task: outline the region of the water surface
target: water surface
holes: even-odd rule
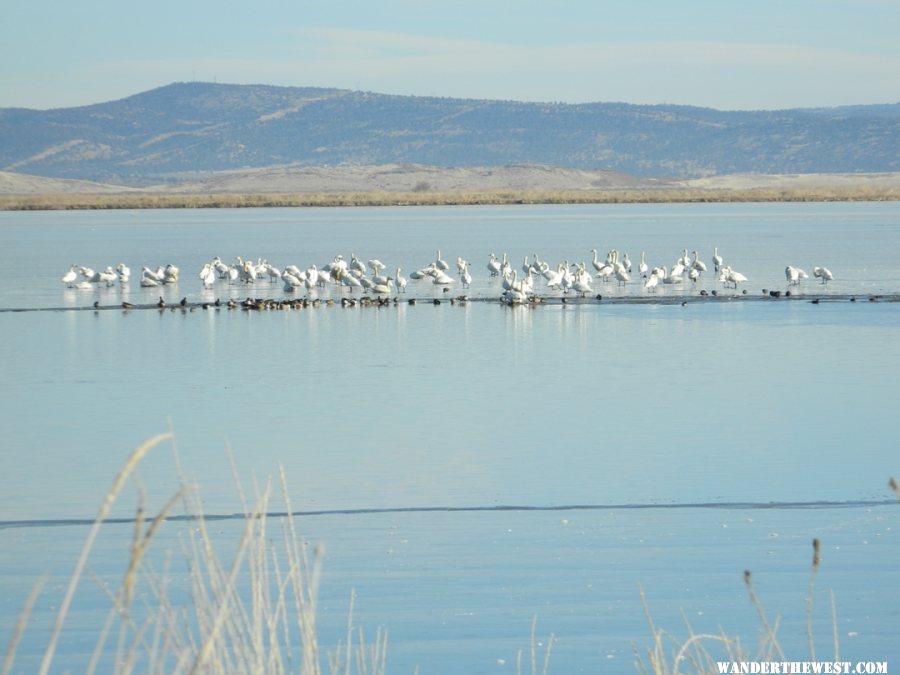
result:
[[[285,469],[294,509],[327,513],[302,519],[303,534],[327,546],[321,627],[326,642],[343,634],[350,588],[356,588],[358,623],[390,629],[390,672],[512,673],[516,649],[526,649],[533,614],[544,634],[555,633],[554,672],[632,672],[632,646],[649,642],[638,588],[643,586],[656,619],[678,633],[684,608],[695,629],[735,633],[754,646],[759,623],[742,582],[743,569],[752,568],[765,604],[783,617],[783,642],[799,659],[806,658],[805,603],[812,536],[823,539],[823,563],[817,586],[824,653],[830,644],[829,589],[835,589],[843,656],[869,660],[897,657],[897,514],[886,480],[897,473],[896,373],[900,370],[900,304],[867,301],[870,294],[898,292],[894,255],[900,248],[900,204],[867,204],[529,207],[394,209],[304,209],[0,214],[0,258],[11,273],[0,291],[0,308],[77,308],[142,301],[284,296],[279,285],[201,290],[195,271],[214,255],[319,265],[351,252],[412,271],[441,256],[473,260],[473,296],[499,297],[500,284],[483,269],[489,253],[574,262],[614,247],[667,266],[686,248],[708,259],[714,246],[752,280],[747,293],[785,287],[784,265],[828,265],[837,277],[828,287],[804,286],[800,292],[860,297],[858,302],[762,302],[508,307],[492,302],[435,305],[424,300],[458,295],[409,282],[416,303],[346,310],[337,305],[291,311],[188,310],[0,312],[4,436],[0,490],[0,635],[8,635],[34,577],[50,573],[31,638],[19,650],[27,672],[85,533],[84,526],[34,527],[12,521],[91,519],[126,454],[144,439],[171,428],[183,474],[199,484],[209,514],[239,512],[228,454],[248,486]],[[70,290],[57,280],[72,262],[99,268],[122,261],[132,266],[177,263],[184,276],[174,288]],[[162,445],[138,471],[149,510],[158,509],[179,484],[174,448]],[[114,580],[119,576],[128,525],[110,525],[94,566]],[[102,621],[103,599],[85,588],[80,626]],[[643,295],[640,284],[596,286],[603,294]],[[117,518],[133,515],[136,491],[128,489],[114,511]],[[221,520],[222,547],[237,541],[240,523]],[[74,660],[80,644],[75,636],[60,648]],[[700,288],[666,289],[690,300]],[[699,287],[722,289],[710,274]]]

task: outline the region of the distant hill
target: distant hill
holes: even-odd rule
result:
[[[367,166],[412,164],[439,167],[482,167],[520,165],[543,165],[590,171],[613,171],[648,178],[695,178],[726,174],[871,173],[900,171],[900,105],[854,106],[827,109],[727,112],[698,107],[612,103],[570,104],[395,96],[336,89],[193,83],[176,83],[112,102],[74,108],[46,110],[0,108],[0,170],[38,176],[135,186],[184,181],[211,172],[287,167]]]

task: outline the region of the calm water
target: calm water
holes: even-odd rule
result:
[[[682,608],[696,631],[737,633],[752,652],[758,637],[758,619],[740,577],[750,567],[769,613],[782,615],[781,641],[796,658],[806,658],[805,601],[812,536],[823,541],[823,566],[817,581],[821,651],[830,659],[829,590],[836,592],[842,658],[900,660],[897,509],[885,484],[898,470],[896,373],[900,370],[900,304],[867,302],[868,294],[899,292],[900,204],[793,205],[622,206],[39,213],[0,213],[1,308],[80,308],[131,303],[283,296],[280,283],[202,290],[195,273],[211,257],[265,258],[277,265],[321,266],[338,254],[380,259],[407,274],[437,257],[472,261],[473,297],[497,297],[501,289],[485,268],[489,253],[577,263],[613,248],[669,267],[685,247],[709,262],[714,246],[749,279],[747,294],[785,288],[784,265],[827,265],[837,278],[825,288],[807,280],[801,291],[838,295],[859,294],[861,301],[511,307],[490,302],[347,309],[337,306],[290,312],[112,310],[0,312],[3,428],[0,522],[0,642],[4,642],[34,579],[45,571],[51,577],[17,663],[28,673],[85,533],[81,526],[12,526],[12,521],[91,518],[126,454],[143,439],[172,427],[183,472],[200,485],[207,513],[238,512],[227,450],[247,485],[285,468],[294,508],[305,511],[387,511],[306,516],[302,534],[327,546],[321,627],[326,640],[342,634],[351,587],[357,589],[357,623],[390,629],[389,672],[513,673],[516,649],[527,649],[532,615],[538,614],[538,634],[556,634],[551,672],[633,672],[632,651],[650,643],[638,591],[643,586],[656,622],[679,635]],[[127,289],[67,290],[58,280],[72,262],[100,269],[124,261],[136,275]],[[169,446],[157,448],[139,470],[149,509],[158,508],[177,486],[176,461]],[[95,567],[117,579],[128,526],[109,525]],[[183,277],[173,288],[143,290],[136,284],[140,266],[179,265]],[[87,635],[105,616],[88,587],[79,624]],[[395,509],[536,506],[528,511],[400,511]],[[424,300],[445,295],[428,283],[410,281],[409,294]],[[642,287],[594,283],[597,293],[643,295]],[[662,291],[691,297],[701,288],[722,290],[711,272],[697,287]],[[61,651],[77,665],[82,644],[76,629]],[[239,537],[239,523],[221,521],[223,547]],[[114,515],[132,515],[135,491],[127,490]]]

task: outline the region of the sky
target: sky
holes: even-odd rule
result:
[[[112,0],[0,0],[0,107],[59,108],[111,101],[174,82],[197,81],[242,84],[331,87],[389,94],[572,103],[599,102],[696,105],[724,110],[757,110],[900,102],[900,0],[443,0],[157,0],[135,3]]]

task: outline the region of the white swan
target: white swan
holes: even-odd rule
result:
[[[590,249],[593,256],[591,263],[597,273],[597,277],[601,276],[600,274],[601,270],[606,266],[606,263],[599,262],[597,249]]]
[[[683,281],[683,265],[677,263],[670,272],[666,267],[662,267],[662,282],[665,284],[681,284]],[[677,268],[681,268],[680,272]]]
[[[433,278],[432,284],[436,285],[451,285],[454,281],[454,279],[441,269],[436,268],[430,273]]]
[[[202,285],[205,288],[212,288],[214,285],[216,277],[216,273],[214,265],[211,263],[205,263],[198,275]]]
[[[470,267],[467,261],[464,266],[461,278],[462,284],[464,288],[469,288],[472,280],[472,277],[468,269]]]
[[[641,257],[639,265],[639,271],[642,278],[646,278],[649,267],[645,261],[645,253],[643,250],[641,253]]]
[[[799,286],[801,280],[809,277],[806,272],[800,268],[789,265],[785,269],[785,275],[789,285]]]
[[[834,278],[832,272],[827,268],[819,266],[815,266],[813,269],[814,277],[816,278],[820,278],[822,284],[826,284]]]
[[[698,251],[693,250],[694,259],[690,266],[690,269],[694,269],[700,272],[707,272],[707,267],[703,261],[700,258]]]
[[[91,268],[84,267],[80,267],[79,271],[84,280],[92,283],[96,283],[100,281],[99,273]]]
[[[179,278],[180,269],[171,263],[166,265],[163,272],[163,283],[177,283]]]
[[[213,259],[212,264],[218,275],[222,279],[227,279],[229,276],[230,267],[222,261],[220,257],[217,256]]]
[[[281,273],[280,277],[283,282],[283,290],[287,292],[292,292],[304,286],[304,281],[305,280],[286,267]]]
[[[113,286],[118,277],[116,273],[113,270],[111,266],[107,266],[106,269],[98,273],[99,281],[104,282],[108,288]]]
[[[385,295],[391,293],[392,280],[389,276],[386,283],[377,283],[373,284],[370,290],[375,293]]]
[[[610,276],[614,274],[615,268],[614,264],[612,262],[608,262],[601,265],[597,270],[596,277],[604,280],[602,281],[608,281]]]
[[[353,289],[362,287],[361,279],[352,274],[348,272],[340,276],[340,280],[341,284],[350,288],[352,294]]]
[[[264,269],[269,278],[271,283],[273,283],[281,277],[281,271],[267,261],[264,264]]]
[[[399,292],[406,292],[407,283],[408,283],[407,279],[401,273],[401,269],[399,266],[396,270],[395,280],[394,280]]]
[[[427,267],[417,270],[415,270],[409,274],[409,278],[416,280],[422,279],[426,277],[426,276],[430,276],[435,269],[432,263]]]
[[[494,253],[491,253],[489,262],[487,264],[487,268],[491,276],[498,276],[500,271],[500,263]]]
[[[131,275],[131,269],[122,262],[119,262],[115,268],[117,272],[120,284],[128,283]]]
[[[508,274],[503,275],[501,284],[504,290],[510,290],[515,288],[517,284],[517,270],[513,270]]]
[[[365,264],[360,261],[355,255],[351,253],[351,261],[349,264],[350,270],[356,270],[363,273],[367,271]]]
[[[78,274],[76,271],[76,265],[72,264],[70,267],[68,272],[61,277],[60,281],[68,287],[73,287],[77,278],[78,278]]]
[[[719,272],[723,265],[723,258],[718,252],[718,248],[714,246],[714,253],[712,257],[712,260],[714,264],[714,271]]]
[[[373,283],[379,285],[386,284],[389,278],[387,275],[375,274],[370,277],[370,278]]]
[[[738,283],[749,281],[747,277],[741,273],[735,271],[729,266],[723,266],[720,270],[720,274],[719,279],[724,285],[733,284],[736,290]]]
[[[587,293],[592,293],[593,291],[590,281],[590,274],[581,274],[577,274],[574,282],[571,287],[574,291],[581,293],[581,298],[585,297]]]

